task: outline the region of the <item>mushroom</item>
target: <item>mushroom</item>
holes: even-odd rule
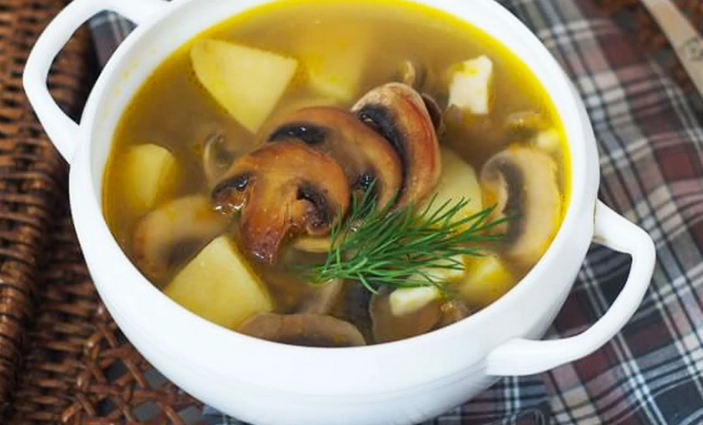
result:
[[[229,145],[224,134],[219,132],[215,132],[208,135],[205,140],[202,151],[203,171],[210,189],[230,167],[236,155],[232,146]]]
[[[349,185],[353,191],[359,191],[360,199],[372,183],[379,205],[384,206],[395,198],[402,184],[402,165],[396,152],[383,138],[363,124],[351,112],[335,107],[311,107],[304,108],[286,116],[268,137],[268,142],[284,142],[290,140],[301,140],[314,149],[328,154],[343,166]]]
[[[504,256],[511,261],[526,267],[534,265],[545,252],[558,230],[562,213],[562,198],[560,194],[557,179],[557,165],[549,155],[533,148],[512,146],[492,157],[481,170],[481,183],[485,206],[496,205],[495,218],[512,217],[508,222],[501,225],[497,230],[506,233]]]
[[[225,231],[228,221],[226,217],[214,211],[213,207],[207,198],[203,196],[187,196],[169,202],[146,215],[138,221],[133,236],[132,245],[134,262],[145,275],[154,280],[161,280],[165,278],[174,265],[185,256],[189,256],[195,253],[212,239]]]
[[[458,299],[454,299],[443,302],[440,309],[443,315],[439,327],[444,327],[458,322],[471,315],[471,311],[467,305],[462,301]]]
[[[438,181],[441,171],[440,157],[437,137],[432,119],[420,94],[409,86],[399,83],[388,83],[372,90],[362,97],[353,108],[359,119],[380,134],[395,148],[402,160],[404,171],[404,181],[398,201],[398,205],[404,205],[408,203],[417,203],[430,193]]]
[[[442,136],[446,131],[446,126],[444,122],[443,112],[437,101],[433,97],[426,93],[422,93],[421,96],[430,117],[434,126],[437,137]]]
[[[524,111],[512,113],[506,117],[504,125],[506,129],[512,136],[521,138],[522,139],[528,139],[535,136],[540,131],[546,128],[548,123],[542,115],[533,111]]]
[[[291,314],[283,315],[266,313],[254,316],[241,325],[237,332],[258,338],[276,342],[295,345],[319,347],[346,347],[366,345],[364,338],[356,327],[345,321],[329,316],[313,314]]]
[[[320,284],[311,285],[311,290],[307,297],[299,304],[298,311],[302,313],[315,314],[321,315],[324,314],[329,314],[339,299],[343,289],[344,281],[340,279],[334,279],[334,280]]]
[[[256,260],[270,264],[275,263],[279,249],[286,236],[303,233],[318,235],[326,234],[337,218],[344,214],[348,206],[350,195],[346,177],[342,169],[329,155],[319,152],[299,141],[290,141],[286,143],[273,143],[236,159],[229,171],[212,192],[212,198],[218,209],[226,213],[241,211],[240,232],[240,242]]]
[[[386,290],[380,292],[372,296],[369,308],[372,321],[372,329],[375,341],[378,343],[391,342],[423,334],[428,332],[436,327],[442,319],[442,314],[439,301],[435,299],[419,309],[411,313],[400,315],[394,315],[392,312],[389,299],[390,291]]]
[[[402,83],[418,90],[422,89],[426,82],[428,75],[427,68],[412,60],[404,60],[399,64],[398,71],[398,80]]]
[[[340,317],[341,317],[353,324],[361,331],[367,341],[373,340],[373,334],[371,333],[372,323],[369,308],[370,302],[372,297],[372,293],[358,281],[346,281],[343,288]]]

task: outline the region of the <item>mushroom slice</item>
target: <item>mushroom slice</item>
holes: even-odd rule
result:
[[[444,122],[443,112],[441,108],[435,98],[426,93],[422,93],[421,96],[424,102],[426,108],[434,126],[437,137],[441,137],[446,131],[446,126]]]
[[[411,313],[400,315],[394,315],[391,308],[390,297],[390,291],[382,291],[377,294],[373,295],[371,301],[369,309],[372,321],[372,327],[374,338],[377,343],[391,342],[423,334],[428,332],[436,327],[440,322],[442,318],[442,314],[439,301],[435,299],[416,310]]]
[[[471,315],[471,311],[467,305],[462,301],[457,299],[453,299],[444,302],[440,307],[443,317],[438,327],[444,327],[458,322]]]
[[[268,137],[269,143],[294,139],[301,140],[314,149],[328,154],[344,167],[350,187],[355,191],[365,192],[373,182],[379,206],[384,205],[395,199],[402,184],[402,165],[397,153],[382,137],[362,123],[351,112],[335,107],[312,107],[302,109],[285,117]]]
[[[167,203],[140,219],[136,226],[132,242],[134,262],[145,275],[157,281],[165,278],[177,261],[196,253],[212,239],[225,231],[228,221],[226,217],[214,211],[213,207],[207,198],[203,196],[187,196]]]
[[[548,123],[541,114],[533,111],[514,112],[507,116],[505,120],[505,128],[512,136],[516,136],[523,139],[527,139],[533,137],[547,127]]]
[[[417,203],[430,193],[435,186],[441,173],[440,157],[437,136],[433,122],[421,95],[409,86],[401,83],[388,83],[372,90],[362,97],[353,108],[359,119],[384,137],[396,150],[401,158],[404,169],[404,180],[398,204]]]
[[[506,232],[507,237],[504,257],[524,267],[530,267],[536,263],[547,249],[558,230],[562,214],[562,200],[557,181],[557,165],[549,155],[536,149],[513,146],[497,154],[484,165],[481,174],[481,183],[484,200],[484,205],[496,205],[496,218],[512,216],[512,219],[497,230]]]
[[[329,314],[330,312],[338,301],[341,295],[344,283],[344,281],[340,279],[335,279],[331,281],[319,284],[312,285],[311,293],[307,299],[303,300],[299,306],[298,310],[303,313],[316,314]]]
[[[236,160],[224,178],[213,190],[212,197],[218,209],[227,213],[241,210],[240,231],[240,240],[244,248],[257,260],[271,264],[275,263],[279,249],[286,236],[303,233],[319,235],[327,233],[335,220],[345,212],[348,206],[350,195],[346,177],[340,166],[329,156],[314,149],[299,141],[269,144]]]
[[[346,347],[366,345],[364,338],[355,326],[349,323],[330,316],[311,314],[291,314],[287,315],[271,314],[260,314],[249,319],[238,329],[240,333],[258,338],[276,342],[294,345],[320,347]]]
[[[210,189],[230,167],[236,156],[234,148],[228,144],[227,140],[224,134],[219,132],[215,132],[208,135],[204,141],[202,155],[203,171]]]
[[[402,83],[407,85],[417,90],[422,89],[427,79],[427,68],[412,60],[403,60],[398,67],[398,80]]]

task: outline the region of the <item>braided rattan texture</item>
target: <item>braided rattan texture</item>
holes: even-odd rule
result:
[[[24,63],[33,42],[50,20],[65,4],[65,0],[0,0],[0,424],[71,424],[184,423],[182,412],[201,406],[169,383],[150,377],[150,366],[122,337],[97,297],[76,241],[68,209],[66,185],[67,167],[52,147],[31,111],[21,88],[21,75]],[[50,79],[53,94],[65,110],[77,117],[94,74],[92,48],[87,31],[81,29],[56,63]],[[607,12],[636,15],[638,41],[652,52],[667,52],[667,42],[649,16],[637,4],[638,0],[596,0]],[[698,0],[678,0],[679,5],[694,22],[703,23],[703,4]],[[672,58],[671,65],[682,81],[687,80],[684,73]]]
[[[67,1],[60,0],[0,0],[0,424],[54,424],[183,423],[178,413],[189,407],[199,407],[195,401],[170,384],[149,379],[149,366],[133,348],[120,337],[115,325],[99,301],[78,247],[69,215],[66,185],[67,167],[50,144],[30,108],[21,88],[21,77],[25,60],[36,38]],[[95,70],[89,33],[85,28],[79,31],[54,65],[49,84],[60,105],[73,116],[78,116]]]

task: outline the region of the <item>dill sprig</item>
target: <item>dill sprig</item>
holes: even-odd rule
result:
[[[449,200],[434,209],[436,195],[420,212],[412,203],[393,210],[392,202],[379,209],[370,189],[362,200],[352,199],[349,215],[331,229],[331,249],[324,263],[308,266],[304,272],[311,281],[317,283],[329,282],[335,279],[346,279],[358,281],[374,294],[383,286],[399,288],[434,286],[444,292],[443,284],[435,280],[431,272],[438,269],[463,270],[464,264],[456,258],[461,255],[482,256],[487,253],[481,245],[502,240],[505,234],[494,232],[495,228],[510,218],[489,220],[496,206],[489,207],[471,216],[458,219],[454,219],[470,201],[466,199]]]

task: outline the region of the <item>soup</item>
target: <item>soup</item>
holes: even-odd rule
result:
[[[529,69],[512,53],[484,33],[452,17],[420,5],[398,1],[284,0],[248,11],[196,36],[157,68],[134,97],[118,126],[104,178],[103,212],[115,238],[140,271],[177,303],[214,323],[251,336],[289,344],[338,347],[384,343],[423,334],[464,319],[504,295],[539,261],[559,229],[568,199],[568,154],[562,125],[550,99]]]

